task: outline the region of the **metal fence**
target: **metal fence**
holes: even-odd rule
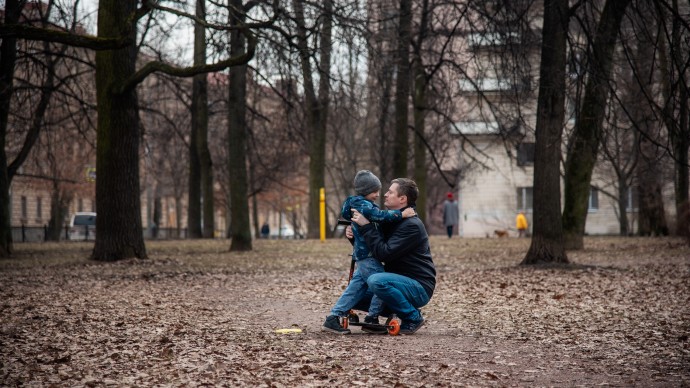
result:
[[[13,242],[18,243],[24,242],[29,243],[42,242],[47,241],[48,230],[47,226],[33,227],[21,225],[23,226],[12,226],[12,236]],[[155,239],[168,240],[187,239],[187,229],[167,228],[156,229],[154,237],[154,232],[151,228],[143,229],[143,234],[145,239]],[[64,227],[60,235],[60,241],[80,241],[78,240],[70,240],[68,227]],[[89,240],[93,241],[93,236],[89,236]]]

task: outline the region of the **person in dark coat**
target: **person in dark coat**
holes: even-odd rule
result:
[[[448,238],[451,238],[453,234],[454,225],[458,225],[459,221],[459,213],[458,202],[454,199],[453,195],[450,191],[447,195],[447,199],[444,201],[443,214],[443,223],[447,230]]]

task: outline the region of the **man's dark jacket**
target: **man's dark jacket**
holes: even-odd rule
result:
[[[360,228],[360,232],[370,249],[373,257],[384,262],[385,271],[402,275],[418,281],[423,286],[430,299],[433,295],[436,281],[436,272],[430,251],[428,235],[422,222],[417,216],[403,219],[401,222],[376,225],[372,223],[367,224]]]

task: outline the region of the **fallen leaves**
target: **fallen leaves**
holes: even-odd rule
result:
[[[423,309],[428,324],[414,336],[374,336],[355,331],[350,337],[320,333],[320,325],[347,282],[349,244],[344,241],[258,241],[253,252],[235,254],[227,252],[227,241],[151,242],[148,248],[151,260],[130,260],[106,264],[87,261],[88,251],[80,244],[18,245],[17,258],[0,262],[0,385],[101,386],[105,385],[150,386],[154,385],[305,386],[356,385],[372,386],[614,385],[689,385],[690,331],[690,248],[671,239],[587,238],[587,250],[568,254],[577,265],[570,268],[526,268],[517,266],[527,248],[527,240],[463,239],[431,238],[432,252],[438,268],[438,287],[430,304]],[[276,334],[282,328],[302,334]]]

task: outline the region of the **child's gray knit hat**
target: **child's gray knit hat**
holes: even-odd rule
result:
[[[360,195],[365,196],[373,192],[379,191],[382,186],[379,178],[374,175],[371,171],[367,170],[360,170],[356,175],[354,179],[354,186],[356,194]]]

